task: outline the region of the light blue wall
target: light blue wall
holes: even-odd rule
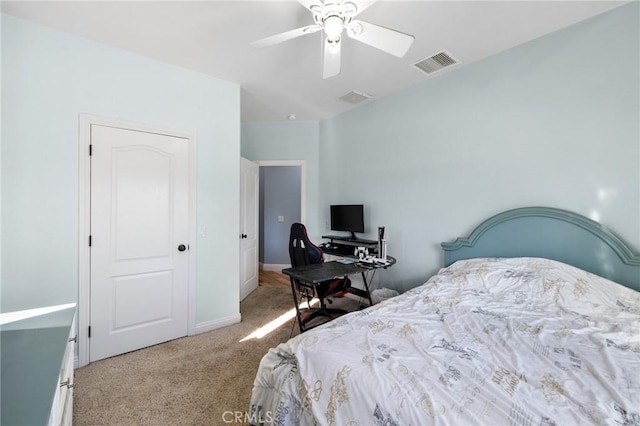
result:
[[[321,170],[330,177],[323,181],[321,205],[347,198],[352,189],[340,184],[344,179],[351,181],[371,170],[376,170],[375,186],[366,186],[360,190],[371,214],[370,226],[385,225],[390,254],[398,256],[399,264],[389,271],[390,278],[403,290],[422,282],[440,266],[442,257],[437,243],[468,233],[484,218],[506,209],[535,205],[563,208],[598,219],[640,249],[640,185],[639,78],[638,7],[636,3],[547,36],[323,122],[321,128],[321,158]],[[340,180],[330,178],[340,173]]]
[[[306,160],[306,216],[305,221],[307,223],[310,239],[319,240],[323,232],[320,226],[319,217],[321,213],[318,209],[319,188],[320,180],[324,179],[320,171],[319,140],[319,123],[311,121],[297,121],[293,122],[242,123],[241,138],[242,142],[241,147],[242,156],[253,161],[284,160]]]
[[[239,309],[238,299],[239,265],[238,255],[239,213],[240,100],[239,86],[210,77],[56,31],[2,14],[2,312],[76,300],[78,281],[78,114],[88,113],[192,133],[197,139],[197,219],[199,227],[206,226],[209,236],[197,240],[197,322],[202,323],[237,314]]]
[[[317,224],[327,231],[328,205],[354,200],[354,192],[367,207],[367,235],[374,239],[376,227],[385,225],[389,254],[398,257],[398,264],[385,272],[380,284],[405,290],[423,282],[443,264],[439,243],[466,235],[484,219],[500,211],[516,207],[542,205],[566,209],[599,220],[640,251],[640,86],[639,3],[634,3],[441,76],[321,122],[319,144],[320,195],[316,203],[308,202],[308,212],[319,212]],[[286,154],[296,140],[281,141],[260,130],[265,126],[251,123],[252,135],[263,135],[271,159]],[[365,176],[370,177],[370,185],[354,185]],[[280,124],[280,133],[286,133],[286,123]]]
[[[261,166],[260,171],[260,184],[261,188],[260,195],[261,210],[260,249],[260,261],[265,264],[281,265],[290,263],[288,248],[290,229],[292,223],[301,221],[301,200],[300,196],[301,184],[301,166]],[[284,222],[278,222],[278,216],[284,216]]]

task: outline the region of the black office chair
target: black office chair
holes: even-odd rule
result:
[[[307,301],[311,312],[302,318],[301,321],[303,327],[312,320],[320,316],[326,317],[332,319],[340,315],[348,312],[342,309],[328,308],[325,302],[332,303],[330,297],[335,296],[346,291],[351,285],[351,280],[347,277],[342,278],[328,281],[315,285],[305,283],[297,280],[293,280],[292,290],[297,301],[299,295]],[[310,241],[307,234],[306,227],[300,223],[293,223],[291,227],[289,243],[289,253],[292,267],[296,267],[301,266],[320,263],[324,261],[322,250]],[[320,301],[320,308],[311,308],[310,302],[315,295]]]

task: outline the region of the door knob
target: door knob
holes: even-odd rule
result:
[[[247,234],[241,234],[241,238],[244,239],[248,238],[247,237]]]
[[[184,244],[180,244],[178,247],[178,251],[182,252],[186,250],[186,246]]]

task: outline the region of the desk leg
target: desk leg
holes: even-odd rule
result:
[[[302,321],[302,317],[300,312],[295,281],[291,276],[290,278],[291,287],[293,298],[294,304],[296,312],[296,316],[299,327],[300,333],[302,333],[305,331],[304,326]]]
[[[369,288],[366,277],[365,272],[361,272],[362,277],[368,299],[371,307],[373,304]]]

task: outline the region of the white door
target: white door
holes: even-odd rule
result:
[[[259,181],[259,166],[251,161],[241,158],[240,201],[240,230],[241,234],[240,253],[240,300],[242,300],[258,287],[258,233],[259,227],[258,223]]]
[[[188,246],[189,228],[188,205],[189,199],[188,140],[183,138],[97,125],[91,125],[92,156],[91,161],[91,250],[90,319],[90,362],[188,335],[188,271],[189,255]]]

